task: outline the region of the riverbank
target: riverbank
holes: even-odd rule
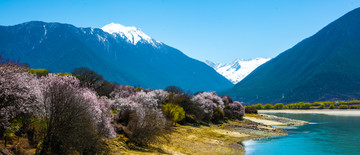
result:
[[[162,140],[147,147],[141,147],[131,144],[124,135],[118,135],[118,137],[113,139],[103,139],[110,150],[109,154],[245,154],[245,151],[243,147],[242,142],[247,140],[268,137],[287,135],[284,129],[276,128],[271,126],[278,126],[299,125],[305,121],[301,121],[268,115],[260,114],[247,114],[243,120],[229,121],[222,124],[198,125],[178,125],[173,127],[173,131]],[[35,149],[24,150],[29,154],[35,154]],[[3,145],[0,145],[0,154],[9,150],[2,148]]]
[[[299,114],[323,114],[328,115],[345,116],[360,116],[360,110],[358,109],[332,109],[334,110],[326,109],[311,109],[307,110],[258,110],[258,113],[282,113]]]
[[[274,125],[293,125],[300,122],[305,123],[301,121],[268,115],[262,115],[249,114],[241,121],[229,121],[220,125],[212,124],[208,126],[200,125],[202,126],[181,125],[177,125],[172,133],[162,142],[154,144],[147,148],[130,148],[126,142],[126,138],[120,135],[118,138],[110,140],[107,143],[111,149],[113,154],[246,154],[241,142],[246,140],[267,137],[286,135],[287,133],[282,129],[271,127]],[[273,123],[271,125],[267,122]]]

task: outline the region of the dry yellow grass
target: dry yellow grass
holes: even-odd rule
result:
[[[157,144],[153,144],[146,148],[135,146],[131,144],[127,144],[128,139],[123,135],[118,135],[118,137],[113,139],[103,139],[111,150],[110,154],[180,154],[197,154],[201,155],[204,154],[208,155],[227,154],[244,154],[245,152],[241,144],[242,141],[255,138],[280,135],[285,133],[280,130],[277,130],[269,126],[263,125],[246,120],[242,121],[229,121],[226,123],[220,125],[198,126],[189,126],[177,125],[167,137]],[[34,148],[29,148],[23,152],[32,154],[36,153]],[[250,115],[251,118],[261,119],[262,118],[256,115]],[[26,143],[17,143],[21,145]],[[27,146],[26,144],[21,146]]]
[[[238,142],[243,138],[250,136],[245,134],[234,131],[222,129],[222,126],[212,125],[208,127],[206,126],[197,127],[187,126],[180,126],[176,127],[174,132],[170,135],[170,139],[169,143],[165,143],[160,146],[164,151],[173,154],[244,154],[242,147]]]
[[[249,117],[256,117],[254,118],[260,117],[258,114],[247,114],[244,116]]]
[[[174,127],[174,131],[168,136],[168,140],[164,140],[159,144],[155,144],[151,145],[149,149],[144,149],[141,151],[129,150],[124,142],[122,142],[124,137],[115,139],[109,141],[111,145],[109,145],[110,148],[114,148],[113,154],[164,154],[162,153],[171,154],[204,154],[208,155],[225,154],[244,154],[245,152],[240,142],[248,139],[260,137],[258,135],[254,135],[237,129],[236,128],[247,126],[253,127],[253,124],[249,124],[245,121],[229,121],[229,122],[219,125],[201,126],[197,127],[193,126],[181,126],[181,125]],[[256,126],[260,128],[267,126]],[[110,142],[112,141],[121,141],[119,142]],[[276,132],[283,133],[280,131],[274,131]],[[271,129],[272,132],[275,129]],[[118,149],[119,146],[122,149]]]

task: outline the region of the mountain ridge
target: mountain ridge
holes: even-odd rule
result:
[[[205,63],[216,70],[218,73],[222,75],[233,83],[235,84],[239,82],[252,72],[254,70],[261,65],[265,63],[271,59],[272,58],[262,58],[258,57],[260,58],[248,59],[242,59],[238,58],[233,61],[229,63],[219,63],[213,62],[209,60],[205,60]]]
[[[105,32],[99,28],[80,28],[73,25],[53,22],[49,23],[38,21],[34,21],[10,26],[0,26],[0,53],[3,57],[27,63],[34,68],[44,68],[54,72],[71,72],[74,68],[83,67],[87,67],[95,71],[104,76],[107,80],[130,85],[156,89],[163,88],[169,85],[176,85],[186,90],[199,91],[220,90],[232,87],[232,83],[220,75],[210,67],[203,63],[187,56],[180,51],[163,43],[158,43],[156,48],[150,43],[142,41],[138,41],[135,45],[122,37],[116,37],[112,34]]]
[[[285,103],[300,102],[308,102],[326,100],[346,100],[359,99],[360,93],[360,64],[358,61],[360,58],[360,46],[358,43],[360,40],[360,31],[358,28],[360,25],[360,9],[357,8],[344,15],[326,26],[315,34],[303,40],[291,48],[287,50],[255,70],[243,80],[226,93],[237,97],[237,99],[250,103],[272,103],[281,102]]]

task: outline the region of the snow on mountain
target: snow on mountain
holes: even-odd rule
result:
[[[130,43],[135,45],[139,42],[148,43],[154,46],[154,47],[158,47],[158,45],[163,44],[159,41],[157,41],[153,39],[149,36],[144,33],[139,29],[133,26],[124,26],[120,24],[112,23],[108,24],[101,28],[101,29],[106,32],[112,34],[116,37],[119,36],[125,39]]]
[[[219,63],[213,62],[209,60],[205,60],[205,63],[209,66],[215,69],[216,70],[219,65]]]
[[[222,75],[233,83],[235,84],[239,82],[252,72],[254,70],[258,67],[271,59],[272,58],[257,58],[255,59],[246,60],[242,59],[235,59],[233,62],[224,64],[214,62],[207,60],[205,62],[207,65],[215,69],[218,73]]]

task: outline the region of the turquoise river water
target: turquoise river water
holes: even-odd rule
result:
[[[295,119],[309,121],[311,124],[295,127],[285,127],[289,135],[283,136],[259,139],[244,141],[243,144],[245,147],[246,155],[331,155],[335,154],[346,155],[360,155],[360,117],[350,116],[334,116],[318,114],[271,114],[273,115]]]

